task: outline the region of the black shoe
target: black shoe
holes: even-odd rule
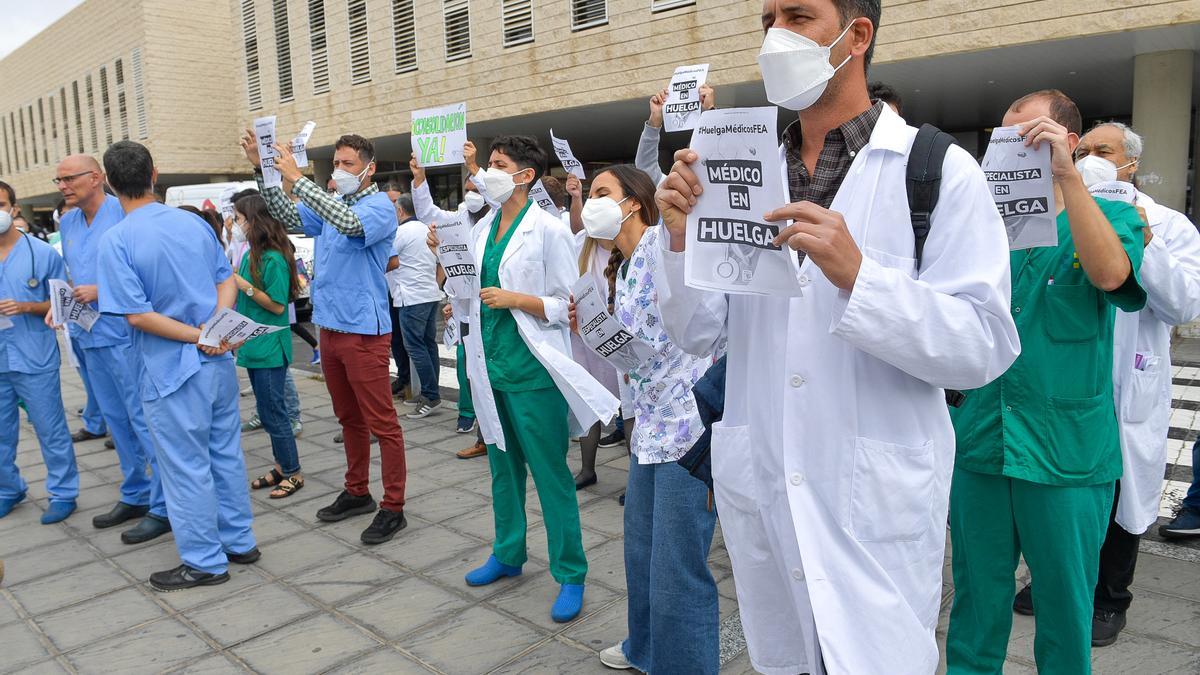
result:
[[[616,430],[600,439],[598,444],[600,448],[606,448],[618,446],[625,442],[625,435],[623,431],[619,430]]]
[[[118,502],[108,513],[96,516],[92,520],[93,526],[98,529],[104,529],[116,526],[131,520],[145,516],[148,512],[149,506],[138,506],[127,504],[123,502]]]
[[[261,552],[256,546],[248,551],[241,553],[236,553],[226,552],[227,558],[229,562],[241,565],[248,565],[257,562],[261,557]]]
[[[334,436],[333,442],[338,443],[343,443],[344,441],[344,437],[342,432],[340,432]]]
[[[624,507],[625,506],[626,496],[624,492],[618,497],[618,502],[620,506]]]
[[[170,570],[152,573],[149,579],[150,585],[154,590],[162,592],[172,592],[200,586],[218,585],[227,582],[230,578],[228,573],[214,574],[198,571],[184,564]]]
[[[392,539],[395,533],[407,527],[407,521],[402,511],[395,512],[384,509],[380,509],[372,523],[361,535],[360,539],[365,544],[372,545],[384,543]]]
[[[1126,624],[1126,613],[1100,609],[1096,609],[1093,614],[1092,629],[1092,646],[1101,647],[1113,644]]]
[[[575,477],[575,488],[577,491],[589,486],[596,484],[598,479],[595,472],[591,472],[585,475],[582,471],[577,475]]]
[[[1021,615],[1030,616],[1034,616],[1034,608],[1031,588],[1031,584],[1026,584],[1016,595],[1013,602],[1013,611]]]
[[[370,495],[354,496],[343,490],[331,505],[321,509],[317,513],[317,519],[327,522],[336,522],[352,516],[370,513],[376,509],[376,503]]]
[[[107,449],[111,450],[115,450],[115,442],[110,438],[105,441],[104,446]]]
[[[94,434],[85,428],[82,428],[71,435],[71,439],[74,443],[78,443],[100,438],[104,438],[108,434]]]
[[[152,514],[148,514],[134,527],[121,533],[121,541],[129,546],[150,541],[172,531],[170,521]]]

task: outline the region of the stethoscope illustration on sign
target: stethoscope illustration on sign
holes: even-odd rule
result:
[[[728,283],[740,285],[749,284],[753,279],[758,259],[763,253],[764,249],[744,244],[728,243],[725,249],[725,258],[717,263],[714,270],[719,279]],[[714,154],[714,159],[737,158],[742,146],[730,133],[718,138],[717,150]],[[752,147],[748,149],[752,155],[756,155],[756,149]],[[707,166],[707,159],[701,162]]]

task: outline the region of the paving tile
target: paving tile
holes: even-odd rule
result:
[[[45,526],[40,524],[39,519],[44,511],[37,506],[28,502],[18,506],[16,510],[3,520],[14,518],[20,514],[23,520],[29,518],[28,524],[8,530],[4,536],[0,536],[0,558],[8,558],[17,552],[37,549],[51,543],[68,538],[71,534],[68,530],[58,525]],[[19,530],[19,536],[13,536],[12,532]]]
[[[544,522],[528,530],[526,543],[530,556],[548,562],[548,545],[547,532]],[[584,549],[588,551],[599,547],[609,541],[610,537],[603,533],[584,527],[581,531]]]
[[[1200,575],[1195,564],[1162,556],[1142,554],[1138,557],[1137,570],[1133,584],[1135,597],[1138,589],[1145,589],[1200,602]]]
[[[78,540],[65,540],[54,544],[40,547],[5,558],[5,583],[10,586],[99,560],[89,546]]]
[[[562,675],[586,674],[601,675],[613,672],[601,664],[597,653],[555,640],[551,640],[494,671],[498,675],[538,675],[554,673]]]
[[[136,588],[127,588],[39,617],[36,621],[44,633],[48,636],[58,649],[65,652],[98,639],[164,617],[165,611]]]
[[[184,616],[224,647],[245,641],[314,612],[317,608],[281,584],[267,584],[230,596],[225,600],[186,612]]]
[[[150,573],[175,568],[181,563],[176,543],[172,537],[163,537],[149,544],[140,546],[134,550],[122,549],[128,551],[112,558],[120,567],[139,581],[144,582],[148,581]]]
[[[405,647],[415,655],[449,673],[468,675],[488,672],[507,661],[537,641],[540,635],[537,631],[512,621],[489,609],[477,606],[406,638]]]
[[[44,578],[15,586],[9,589],[25,609],[32,615],[37,616],[50,611],[130,585],[130,581],[103,562],[95,562]]]
[[[601,583],[612,589],[625,590],[624,543],[620,540],[613,540],[587,552],[588,570],[587,582],[592,583]]]
[[[18,672],[22,675],[57,675],[66,674],[70,672],[65,668],[55,659],[51,659],[35,664],[21,667]],[[0,672],[8,672],[6,671],[0,670]]]
[[[256,539],[260,544],[276,540],[298,532],[311,525],[291,515],[269,510],[254,514],[253,529]]]
[[[237,664],[220,654],[215,654],[200,659],[172,672],[172,675],[229,675],[248,672],[245,668]]]
[[[0,645],[3,645],[3,658],[0,662],[0,670],[16,672],[24,666],[33,664],[51,658],[51,654],[42,644],[35,633],[23,623],[13,623],[0,628]]]
[[[1200,630],[1196,630],[1200,623],[1200,602],[1148,592],[1144,592],[1136,595],[1127,615],[1127,630],[1148,638],[1178,643],[1200,649]]]
[[[158,673],[186,663],[209,652],[209,646],[182,624],[170,617],[69,653],[67,658],[81,674],[96,673],[100,674],[119,673],[132,675]]]
[[[488,508],[472,511],[443,522],[442,525],[485,542],[493,542],[495,530],[493,513],[489,505]]]
[[[334,605],[348,598],[378,587],[394,583],[404,576],[404,572],[394,567],[362,553],[353,553],[291,579],[290,584],[326,604]]]
[[[407,535],[403,546],[393,547],[383,547],[378,550],[379,555],[414,570],[425,570],[448,559],[455,558],[467,552],[478,549],[482,542],[477,539],[463,535],[439,525],[432,525]]]
[[[20,620],[20,615],[14,605],[2,594],[0,594],[0,627]]]
[[[358,598],[339,607],[342,613],[387,640],[394,640],[421,626],[434,622],[439,623],[447,616],[470,606],[469,602],[461,597],[417,577],[408,577],[388,587]],[[406,639],[403,646],[409,646]]]
[[[43,511],[28,496],[25,501],[18,505],[6,516],[0,519],[0,535],[20,530],[22,537],[30,530],[42,527],[39,521]],[[4,544],[6,539],[12,540],[12,537],[0,536],[0,546]],[[8,550],[19,550],[19,548],[10,545],[18,542],[8,541],[9,545]],[[7,549],[0,548],[0,552]]]
[[[394,649],[385,647],[368,655],[356,657],[349,663],[330,671],[330,675],[376,675],[380,673],[385,673],[399,675],[427,675],[432,672],[415,661],[407,657]]]
[[[357,630],[327,615],[320,615],[298,622],[292,623],[233,648],[232,652],[247,663],[253,669],[260,672],[274,672],[285,670],[290,673],[320,673],[334,665],[349,660],[357,654],[376,648],[379,644]]]
[[[1200,651],[1173,644],[1148,639],[1131,633],[1127,630],[1121,634],[1117,643],[1111,647],[1092,650],[1092,667],[1094,673],[1137,673],[1141,675],[1155,675],[1182,668],[1195,666],[1200,658]]]
[[[430,522],[438,523],[466,513],[472,513],[480,511],[491,511],[486,500],[478,495],[469,491],[451,487],[438,490],[410,503],[406,504],[406,510]]]
[[[484,546],[471,551],[465,552],[426,572],[430,576],[446,586],[462,593],[478,598],[482,598],[494,595],[508,588],[520,585],[532,578],[545,575],[545,565],[535,560],[531,560],[524,566],[522,575],[518,577],[502,579],[488,586],[472,587],[465,584],[464,577],[466,573],[480,566],[486,561],[492,550],[490,546]]]
[[[307,570],[335,557],[349,555],[353,549],[327,536],[313,532],[301,532],[303,533],[261,546],[262,556],[257,565],[264,570],[276,576],[286,576],[302,570]],[[363,522],[363,528],[369,523]]]
[[[485,462],[473,462],[455,459],[447,459],[443,454],[438,461],[427,466],[410,471],[428,478],[443,485],[458,485],[467,481],[486,476],[490,478],[490,470]]]
[[[423,446],[445,440],[457,436],[462,436],[455,433],[454,427],[448,424],[444,426],[440,425],[424,425],[419,428],[415,428],[404,426],[404,433],[406,445]]]
[[[622,536],[624,528],[624,508],[614,499],[605,498],[590,502],[581,509],[580,516],[582,525],[599,531],[612,536]]]
[[[563,636],[597,651],[601,651],[624,639],[628,632],[626,603],[617,602],[573,625],[563,632]]]
[[[487,604],[515,615],[550,632],[559,632],[569,625],[583,621],[617,599],[623,603],[624,596],[598,585],[590,585],[586,586],[583,608],[579,617],[569,624],[561,624],[554,622],[550,615],[550,610],[561,588],[559,584],[552,579],[543,577],[502,592],[488,599]]]

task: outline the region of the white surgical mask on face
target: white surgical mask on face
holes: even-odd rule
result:
[[[13,224],[12,214],[5,210],[0,210],[0,235],[7,233],[11,228]]]
[[[848,24],[839,36],[828,46],[822,46],[808,38],[783,28],[771,28],[767,31],[758,59],[768,100],[776,105],[795,111],[803,110],[811,106],[820,98],[833,75],[853,57],[849,54],[842,63],[835,67],[829,61],[831,48],[845,36],[852,24]]]
[[[1114,163],[1106,159],[1093,155],[1087,155],[1077,161],[1075,165],[1087,187],[1091,187],[1099,183],[1116,181],[1118,170]]]
[[[362,184],[362,180],[369,168],[370,161],[363,171],[356,175],[342,169],[335,169],[331,177],[334,181],[336,186],[336,192],[340,195],[344,196],[351,195],[357,192]]]
[[[242,224],[235,221],[231,228],[231,233],[233,242],[239,244],[246,242],[247,239],[244,227]]]
[[[485,207],[486,203],[485,199],[480,193],[473,191],[469,191],[465,194],[464,203],[467,209],[471,213],[477,213]]]
[[[622,224],[633,214],[623,215],[620,205],[626,201],[628,196],[618,202],[607,196],[587,200],[580,214],[587,234],[594,239],[610,241],[615,239],[620,232]]]
[[[516,186],[512,177],[524,170],[509,173],[499,168],[492,167],[482,172],[482,178],[486,191],[495,203],[503,203],[511,196]]]

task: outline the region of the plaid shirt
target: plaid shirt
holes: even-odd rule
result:
[[[379,191],[378,186],[373,183],[366,188],[350,196],[343,198],[330,194],[305,177],[301,177],[295,184],[292,193],[300,197],[301,201],[325,221],[346,237],[361,237],[365,236],[361,222],[351,208],[358,201]],[[259,189],[268,205],[269,212],[289,229],[301,228],[302,224],[296,207],[280,187],[264,188],[261,174],[255,174]]]

